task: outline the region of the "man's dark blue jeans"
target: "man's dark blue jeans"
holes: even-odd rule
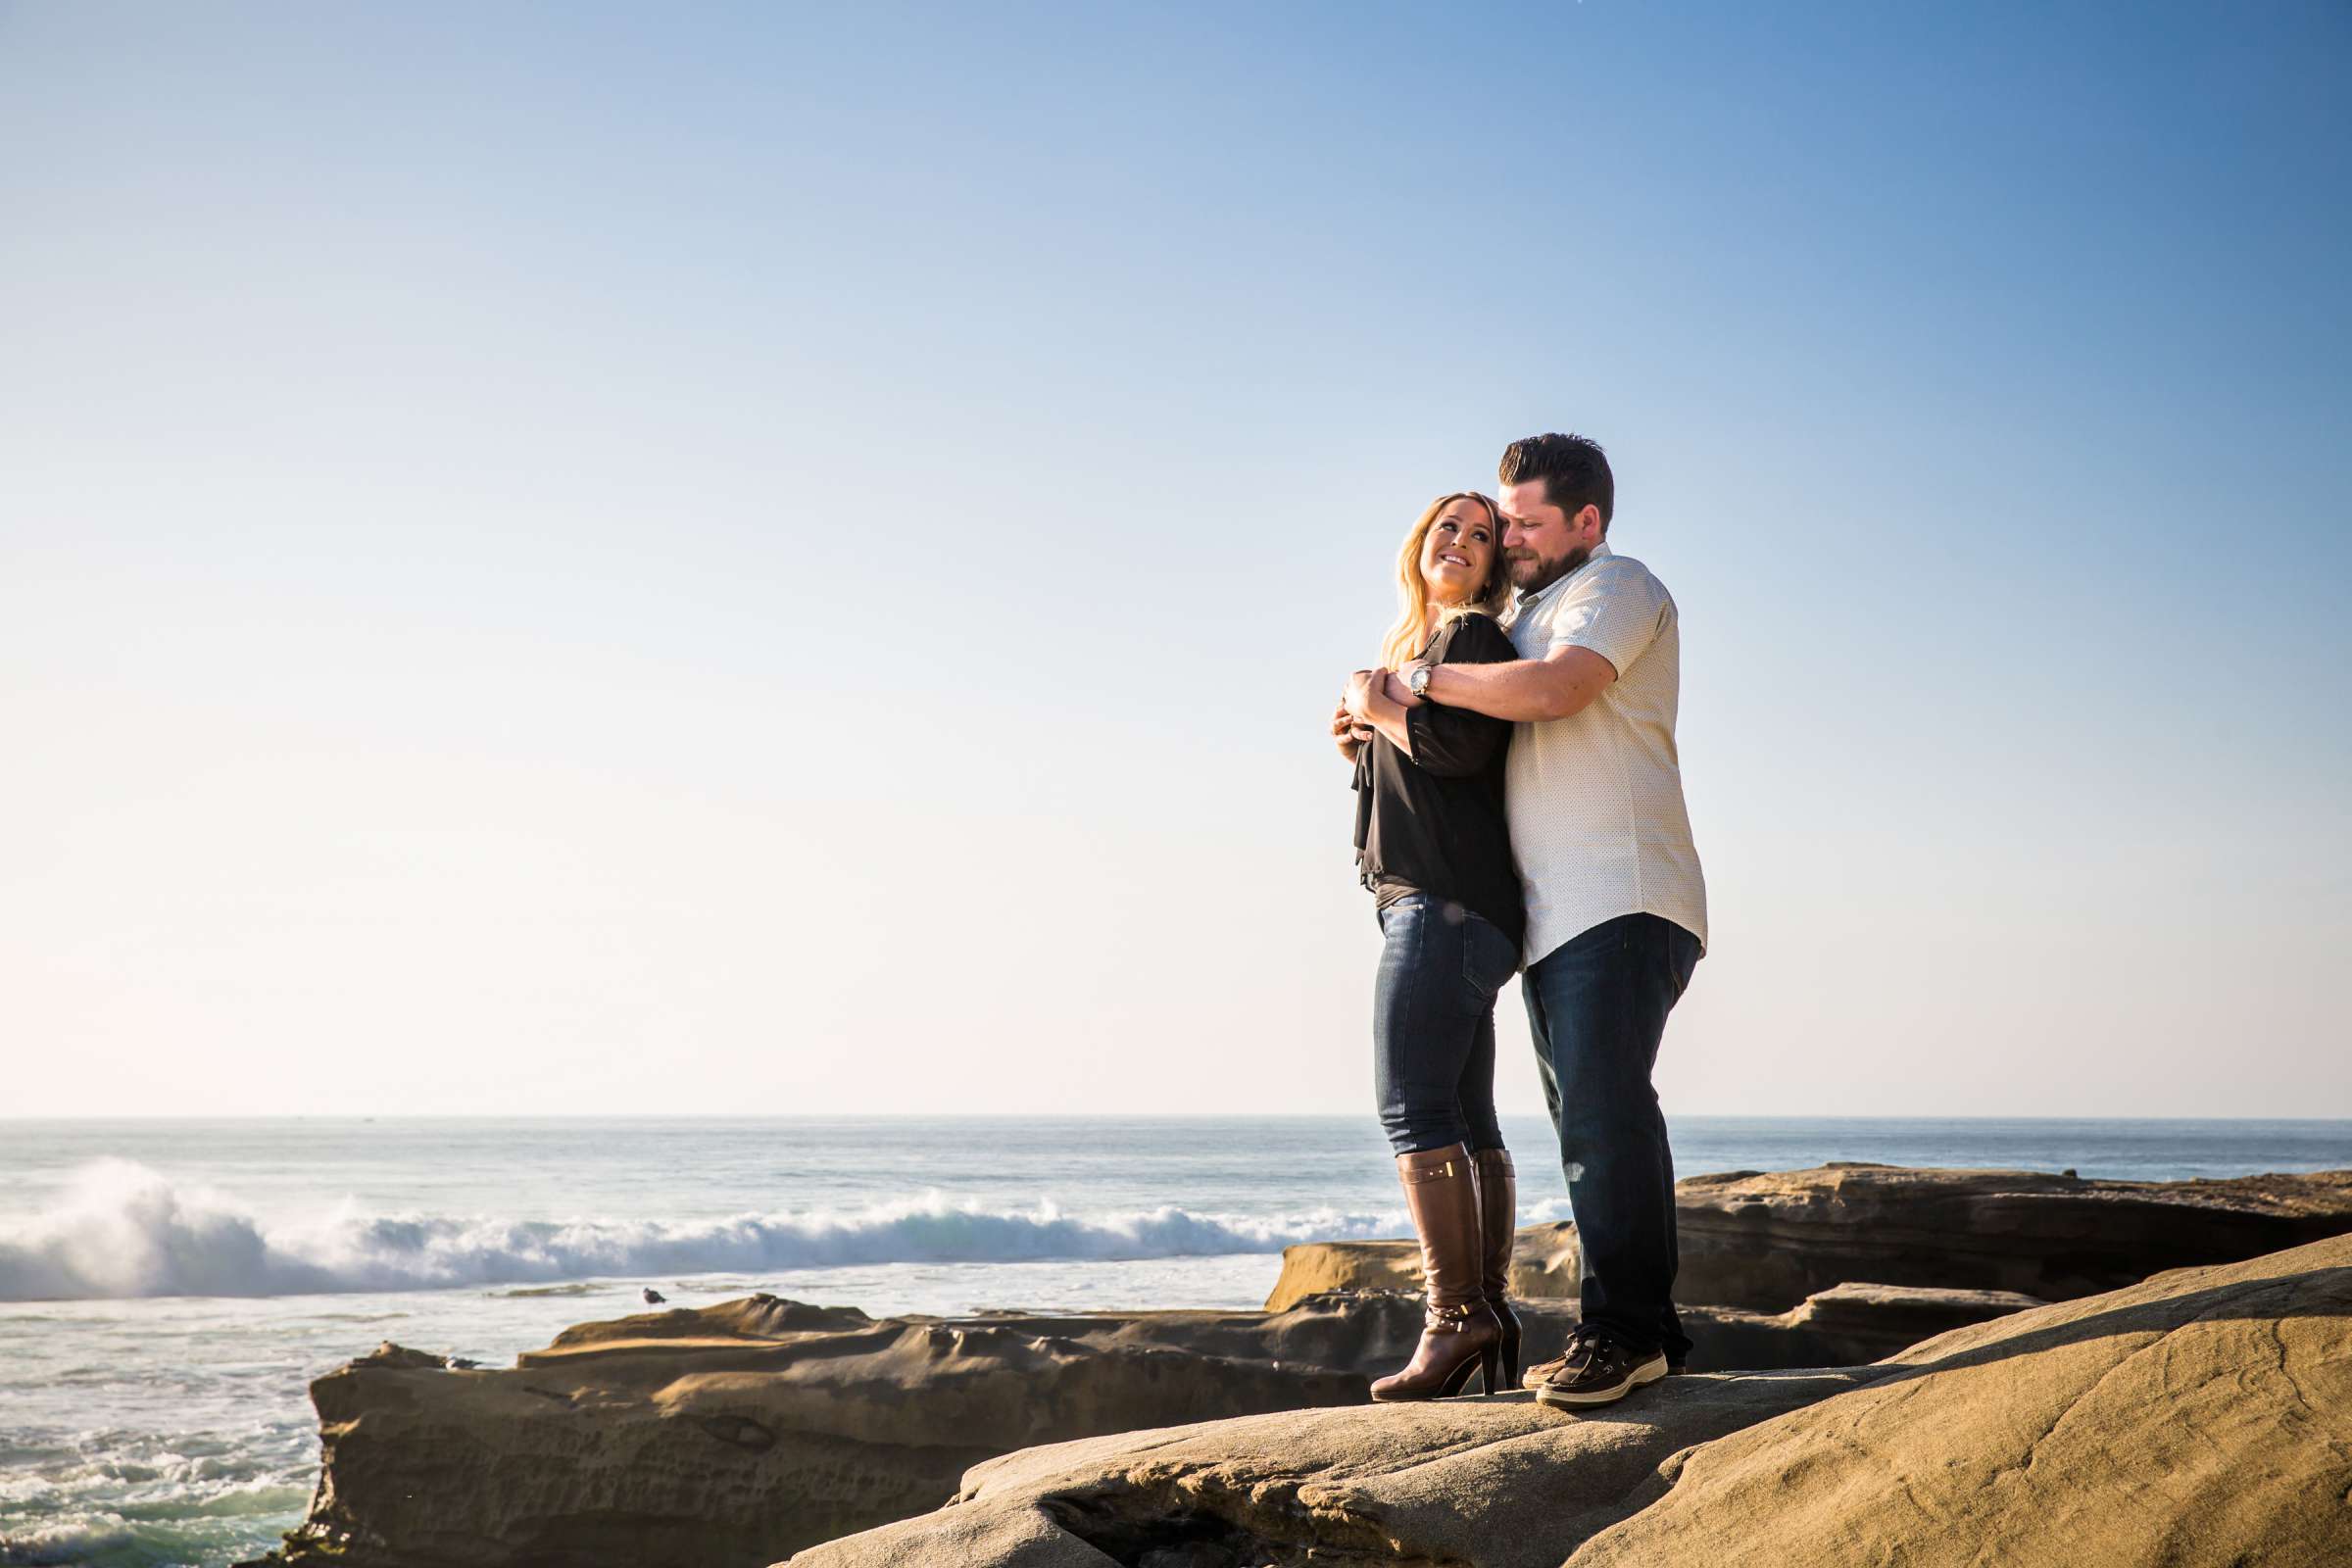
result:
[[[1495,1042],[1493,1012],[1496,994],[1518,965],[1518,944],[1492,923],[1452,901],[1416,892],[1378,911],[1386,942],[1377,975],[1374,1013],[1376,1090],[1382,1123],[1397,1155],[1464,1144],[1470,1152],[1503,1148],[1494,1097]]]
[[[1667,1017],[1687,987],[1702,951],[1696,936],[1660,916],[1638,912],[1599,923],[1551,952],[1527,970],[1521,983],[1547,1105],[1558,1136],[1581,1254],[1581,1317],[1642,1355],[1662,1349],[1672,1363],[1686,1360],[1690,1347],[1671,1300],[1678,1260],[1672,1158],[1665,1122],[1650,1079]]]

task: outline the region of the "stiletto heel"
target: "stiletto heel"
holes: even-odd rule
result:
[[[1486,1300],[1481,1275],[1482,1224],[1470,1152],[1459,1145],[1397,1156],[1397,1172],[1421,1246],[1426,1303],[1423,1330],[1407,1367],[1373,1383],[1369,1392],[1376,1402],[1456,1396],[1474,1371],[1485,1370],[1489,1392],[1494,1391],[1495,1348],[1502,1336],[1501,1323]]]
[[[1503,1359],[1499,1345],[1488,1348],[1481,1356],[1480,1367],[1484,1394],[1491,1396],[1502,1392],[1502,1385],[1498,1383],[1498,1371]]]

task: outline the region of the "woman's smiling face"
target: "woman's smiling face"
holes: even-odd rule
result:
[[[1481,501],[1461,497],[1449,503],[1428,528],[1423,541],[1419,566],[1433,603],[1459,604],[1477,598],[1480,590],[1489,580],[1498,543],[1494,519]]]

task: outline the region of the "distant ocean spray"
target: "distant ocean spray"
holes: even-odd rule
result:
[[[63,1197],[37,1214],[0,1221],[0,1300],[27,1301],[181,1296],[256,1297],[402,1291],[622,1277],[772,1272],[892,1264],[1130,1259],[1264,1253],[1309,1239],[1354,1239],[1390,1234],[1404,1220],[1400,1210],[1343,1213],[1326,1207],[1279,1217],[1200,1213],[1174,1205],[1078,1218],[1046,1200],[1027,1209],[992,1209],[932,1191],[849,1211],[769,1212],[686,1221],[613,1216],[541,1219],[414,1212],[370,1213],[346,1198],[322,1218],[272,1225],[246,1210],[235,1197],[202,1184],[177,1182],[143,1164],[110,1157],[76,1168]]]

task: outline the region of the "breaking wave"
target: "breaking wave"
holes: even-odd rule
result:
[[[99,1555],[132,1545],[134,1534],[119,1522],[75,1519],[0,1537],[0,1565],[70,1565],[87,1564]]]
[[[1070,1215],[1047,1201],[1029,1209],[991,1210],[950,1202],[936,1192],[845,1213],[784,1211],[694,1220],[589,1218],[547,1220],[426,1214],[369,1214],[348,1201],[319,1221],[266,1225],[226,1194],[178,1184],[135,1161],[108,1159],[83,1167],[59,1202],[31,1219],[0,1222],[0,1300],[183,1296],[250,1297],[550,1283],[594,1278],[775,1271],[882,1264],[1129,1259],[1270,1252],[1301,1241],[1360,1239],[1400,1234],[1401,1213],[1349,1214],[1324,1209],[1274,1219],[1192,1212],[1176,1205],[1124,1214]]]

